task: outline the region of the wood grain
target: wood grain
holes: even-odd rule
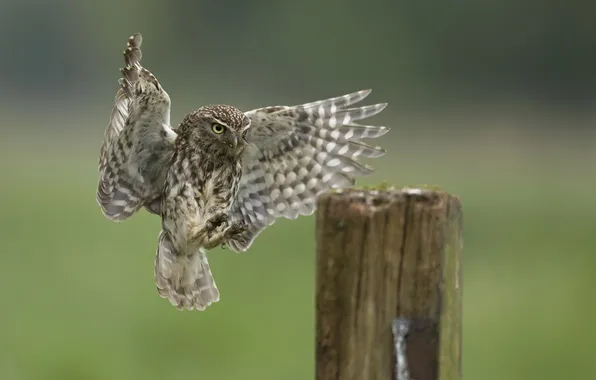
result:
[[[395,380],[395,362],[391,323],[397,317],[404,317],[411,321],[407,342],[407,361],[410,380],[461,380],[461,274],[462,224],[461,203],[458,198],[441,191],[419,190],[389,190],[384,191],[368,190],[349,190],[324,194],[319,198],[316,225],[317,250],[316,305],[316,380]]]

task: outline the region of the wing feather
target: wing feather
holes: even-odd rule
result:
[[[121,69],[123,77],[119,79],[120,87],[115,98],[115,102],[100,150],[99,163],[100,177],[96,197],[104,215],[111,220],[124,220],[143,207],[153,213],[160,213],[160,204],[159,199],[173,150],[172,142],[176,139],[176,134],[170,126],[170,99],[153,74],[141,66],[142,53],[141,49],[142,37],[139,33],[129,38],[124,55],[125,67]]]
[[[243,174],[231,212],[233,220],[246,222],[249,228],[241,240],[231,240],[229,246],[236,251],[246,251],[261,231],[281,217],[293,219],[301,215],[311,215],[315,210],[317,196],[326,189],[347,187],[354,184],[355,177],[372,173],[372,168],[357,161],[359,157],[373,158],[382,156],[385,152],[382,148],[368,145],[358,140],[365,138],[379,138],[389,131],[387,127],[361,125],[356,122],[376,115],[386,107],[386,103],[360,107],[348,107],[363,100],[372,90],[364,90],[341,96],[293,106],[277,106],[261,108],[246,112],[252,122],[246,139],[250,144],[243,157]]]

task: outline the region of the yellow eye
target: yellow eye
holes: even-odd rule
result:
[[[220,134],[224,132],[225,128],[223,125],[215,123],[215,124],[212,125],[212,131],[217,134]]]

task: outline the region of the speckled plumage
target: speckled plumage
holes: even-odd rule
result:
[[[385,104],[348,108],[366,97],[370,89],[302,105],[266,107],[244,112],[227,105],[204,106],[186,115],[177,129],[170,126],[170,98],[153,75],[141,66],[141,35],[137,34],[130,38],[124,54],[126,66],[122,71],[121,85],[100,152],[99,168],[100,174],[97,199],[105,216],[113,220],[124,220],[144,206],[151,213],[160,215],[162,224],[155,261],[155,280],[159,294],[180,309],[204,309],[220,297],[209,267],[205,251],[225,243],[238,253],[247,250],[260,232],[280,217],[291,218],[312,214],[316,206],[316,197],[325,189],[349,186],[354,183],[354,176],[368,174],[373,169],[356,161],[357,157],[379,157],[385,150],[359,142],[363,138],[378,138],[389,130],[384,127],[359,125],[356,121],[371,117],[383,110]]]
[[[203,107],[185,117],[177,130],[178,136],[175,142],[173,159],[167,173],[161,209],[162,229],[157,253],[155,277],[159,293],[181,308],[203,308],[219,299],[219,293],[208,268],[205,251],[223,243],[225,238],[235,237],[233,232],[241,229],[240,225],[231,225],[227,217],[232,202],[236,194],[242,172],[241,157],[244,147],[241,142],[235,147],[224,142],[228,133],[230,138],[241,135],[249,123],[249,119],[240,111],[230,106],[217,105]],[[172,271],[163,268],[171,267],[181,257],[192,260],[196,256],[203,261],[203,272],[188,273],[187,270],[199,270],[201,266],[187,265],[186,270]],[[216,135],[209,129],[214,122],[229,127],[220,135]],[[219,222],[213,220],[222,217]]]

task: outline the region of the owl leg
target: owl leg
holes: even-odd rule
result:
[[[242,242],[243,238],[242,234],[247,231],[248,227],[245,222],[235,222],[228,227],[229,223],[227,214],[218,214],[207,221],[205,225],[204,233],[200,234],[203,238],[201,244],[205,249],[211,249],[219,245],[225,246],[228,239],[238,240]]]
[[[217,230],[210,233],[206,233],[201,245],[208,250],[213,248],[223,243],[225,237],[225,233],[224,226],[220,226]]]
[[[248,227],[245,222],[236,222],[226,229],[228,223],[223,223],[217,228],[213,231],[206,233],[201,245],[206,249],[210,249],[214,248],[218,245],[225,245],[228,240],[231,239],[239,241],[244,241],[243,233],[247,231]]]
[[[194,227],[190,233],[187,239],[188,244],[192,246],[200,246],[205,248],[210,249],[218,245],[223,240],[224,236],[224,231],[225,225],[221,224],[219,226],[215,227],[206,224],[201,227]]]
[[[223,213],[214,216],[207,220],[205,224],[205,229],[208,233],[215,230],[221,226],[225,224],[226,226],[228,223],[228,218],[227,214]]]
[[[220,244],[224,237],[225,228],[227,227],[228,223],[228,217],[226,213],[221,213],[214,216],[207,220],[205,224],[204,228],[195,238],[195,240],[199,241],[202,246],[207,249],[211,249]]]

